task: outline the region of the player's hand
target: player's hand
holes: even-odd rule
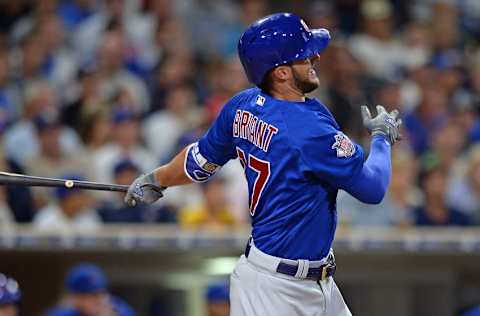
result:
[[[400,131],[400,127],[402,123],[402,120],[398,118],[399,113],[396,109],[388,113],[383,106],[377,104],[376,108],[377,112],[377,117],[376,115],[373,119],[367,106],[361,106],[361,112],[363,121],[363,125],[369,130],[372,136],[377,135],[382,135],[386,137],[392,145],[401,139]]]
[[[125,203],[130,206],[134,206],[138,203],[152,204],[163,196],[163,192],[166,188],[160,185],[157,181],[155,177],[153,172],[142,175],[137,178],[130,186],[125,197]]]

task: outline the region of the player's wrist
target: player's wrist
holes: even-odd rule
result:
[[[376,140],[377,139],[385,142],[389,144],[390,145],[392,145],[391,137],[383,132],[375,133],[372,132],[372,140]]]
[[[159,178],[159,174],[158,169],[156,169],[147,174],[146,175],[147,180],[149,183],[161,188],[165,190],[166,186],[162,184]]]

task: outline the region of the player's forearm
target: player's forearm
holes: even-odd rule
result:
[[[189,177],[185,174],[184,167],[185,157],[187,149],[185,148],[175,157],[168,163],[156,169],[154,172],[157,182],[163,186],[168,187],[186,184],[192,183]]]
[[[381,202],[387,190],[391,175],[391,146],[384,136],[374,136],[372,140],[370,153],[368,158],[364,164],[360,173],[347,189],[345,190],[364,203],[377,204]]]

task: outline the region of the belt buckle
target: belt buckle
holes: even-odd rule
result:
[[[327,277],[327,269],[328,265],[323,265],[325,266],[322,266],[321,278],[320,278],[322,281],[326,279]]]
[[[321,267],[322,271],[321,270],[320,280],[326,280],[329,276],[333,276],[333,275],[335,272],[336,266],[335,264],[327,263]]]

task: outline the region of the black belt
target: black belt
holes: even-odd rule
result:
[[[334,275],[336,268],[336,266],[333,255],[330,254],[327,259],[327,263],[324,264],[318,267],[310,267],[306,276],[306,279],[314,280],[317,281],[324,280]],[[299,266],[298,264],[291,264],[283,262],[280,262],[277,267],[276,272],[280,273],[294,277],[297,273]],[[245,252],[245,256],[248,258],[251,249],[250,240],[247,244]]]

